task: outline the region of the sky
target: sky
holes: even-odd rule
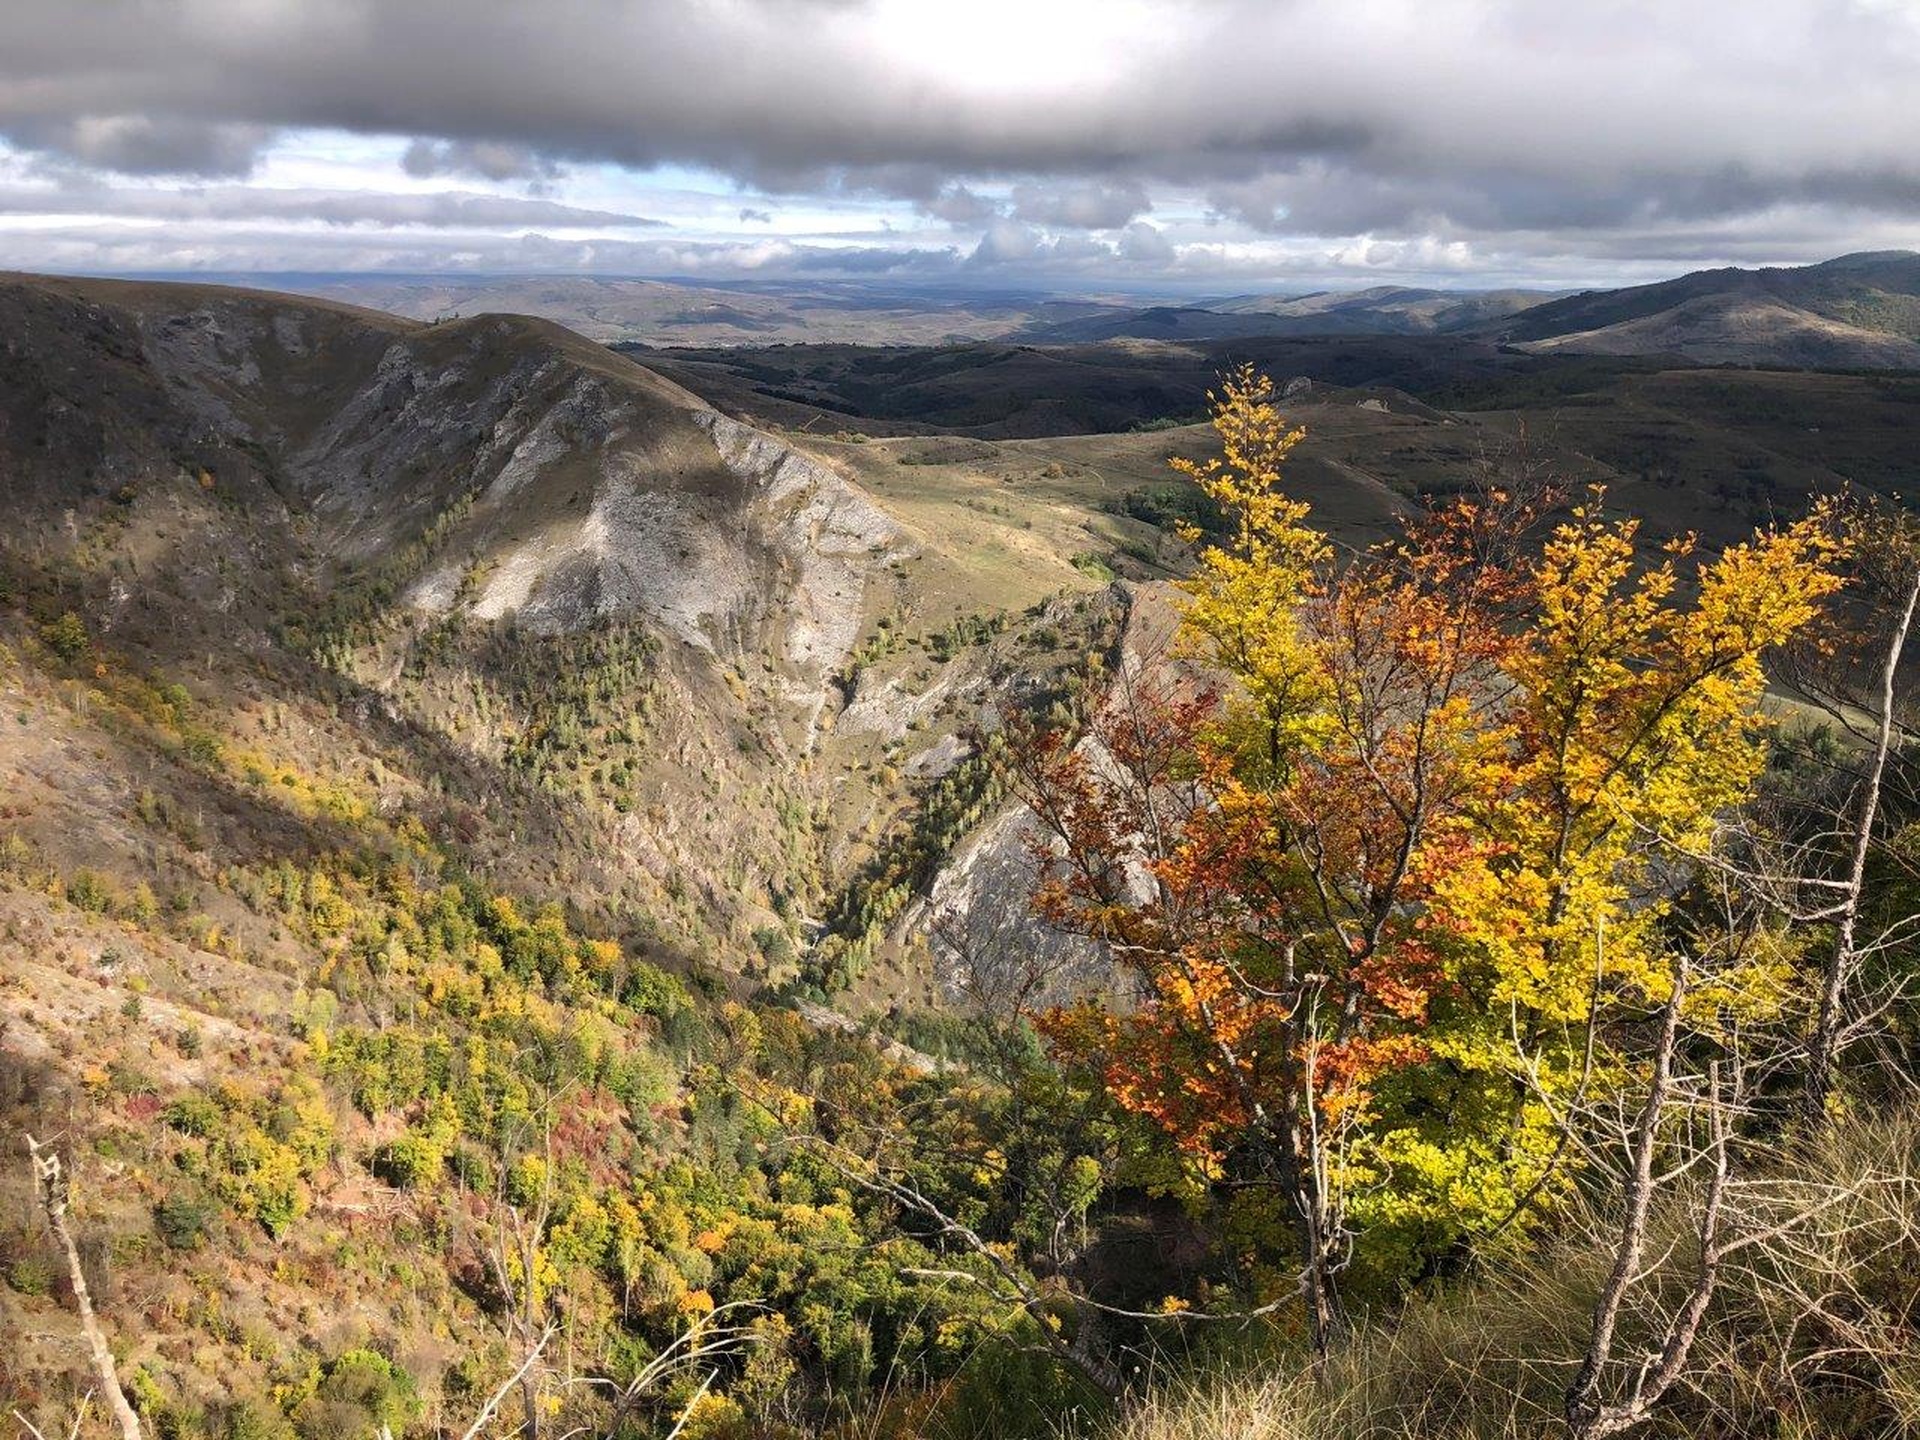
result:
[[[845,281],[1082,293],[1229,293],[1385,284],[1562,287],[1632,283],[1717,264],[1796,264],[1861,250],[1920,247],[1920,0],[838,0],[0,0],[0,268],[92,273],[441,272],[639,275],[719,281]]]

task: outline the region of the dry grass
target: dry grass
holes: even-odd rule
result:
[[[1747,1190],[1744,1222],[1755,1235],[1794,1217],[1784,1233],[1749,1247],[1726,1280],[1696,1350],[1693,1370],[1642,1434],[1681,1437],[1889,1437],[1920,1433],[1920,1112],[1857,1117],[1802,1147]],[[1560,1244],[1505,1264],[1448,1294],[1414,1300],[1394,1323],[1358,1333],[1317,1380],[1296,1362],[1215,1376],[1154,1392],[1119,1425],[1116,1440],[1512,1440],[1564,1433],[1560,1399],[1585,1342],[1590,1307],[1608,1263],[1606,1217],[1594,1214]],[[1666,1272],[1652,1277],[1631,1320],[1637,1333],[1651,1335],[1687,1278],[1686,1214],[1664,1216]]]

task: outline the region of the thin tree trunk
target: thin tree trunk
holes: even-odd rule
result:
[[[106,1399],[124,1440],[142,1440],[141,1422],[121,1389],[112,1352],[95,1314],[77,1248],[66,1222],[68,1187],[58,1153],[43,1149],[30,1133],[27,1138],[39,1199],[51,1231],[64,1251],[80,1319]]]
[[[1857,925],[1886,769],[1893,746],[1896,717],[1896,675],[1920,600],[1920,570],[1918,566],[1906,592],[1904,606],[1888,642],[1876,711],[1877,735],[1858,804],[1852,851],[1824,972],[1820,1010],[1809,1044],[1807,1077],[1803,1101],[1808,1120],[1818,1123],[1825,1115],[1845,1026],[1847,987],[1857,959]]]
[[[1586,1440],[1613,1432],[1607,1423],[1609,1409],[1599,1397],[1602,1374],[1612,1356],[1616,1329],[1625,1298],[1640,1275],[1655,1185],[1654,1175],[1659,1129],[1669,1096],[1683,1002],[1687,986],[1684,962],[1675,969],[1672,989],[1662,1019],[1647,1096],[1636,1122],[1632,1162],[1625,1193],[1626,1214],[1617,1246],[1615,1264],[1596,1304],[1588,1347],[1564,1401],[1566,1419],[1577,1440]]]
[[[1316,1364],[1324,1364],[1344,1327],[1344,1316],[1332,1263],[1326,1178],[1320,1166],[1326,1154],[1316,1121],[1311,1050],[1300,1085],[1289,1087],[1284,1155],[1297,1219],[1302,1266],[1303,1297]]]

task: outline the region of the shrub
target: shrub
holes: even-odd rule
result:
[[[213,1214],[213,1206],[206,1197],[186,1190],[173,1190],[155,1208],[155,1224],[162,1240],[169,1248],[179,1251],[193,1251],[203,1242]]]
[[[0,837],[0,874],[21,878],[25,877],[34,865],[36,853],[32,844],[15,832],[10,831]]]
[[[67,611],[56,620],[41,627],[41,639],[60,660],[71,663],[86,655],[91,643],[85,624],[75,612]]]
[[[215,1151],[215,1188],[237,1211],[259,1222],[272,1238],[278,1239],[293,1222],[305,1214],[310,1202],[296,1152],[250,1125],[237,1134],[225,1136]]]
[[[445,1173],[446,1150],[428,1136],[409,1132],[382,1147],[375,1158],[374,1170],[389,1183],[404,1189],[430,1188],[440,1183]]]
[[[235,1402],[227,1408],[220,1433],[228,1440],[293,1440],[296,1432],[284,1414],[267,1401],[255,1397]]]
[[[181,747],[184,757],[195,764],[210,766],[218,763],[222,753],[222,744],[216,735],[202,728],[192,727],[183,730]]]
[[[538,1200],[548,1183],[548,1166],[540,1156],[528,1155],[523,1157],[507,1171],[506,1189],[508,1201],[517,1206],[528,1206]]]
[[[385,1428],[399,1434],[420,1408],[414,1382],[406,1372],[378,1353],[367,1349],[349,1349],[323,1367],[308,1396],[293,1410],[293,1427],[304,1440],[341,1440],[345,1437],[375,1434]]]
[[[181,1097],[170,1103],[162,1113],[163,1122],[181,1133],[200,1138],[209,1137],[221,1127],[223,1116],[220,1107],[204,1094],[192,1093]]]
[[[16,1257],[6,1271],[8,1285],[22,1295],[43,1297],[51,1293],[56,1273],[51,1260],[43,1254],[35,1252]]]
[[[78,870],[67,885],[67,899],[76,907],[90,914],[103,914],[112,906],[113,894],[107,882],[97,873],[89,869]]]

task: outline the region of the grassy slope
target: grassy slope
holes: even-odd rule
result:
[[[1916,1417],[1911,1320],[1920,1299],[1920,1218],[1911,1197],[1920,1169],[1920,1115],[1899,1109],[1881,1115],[1858,1113],[1772,1165],[1742,1202],[1738,1222],[1758,1232],[1798,1215],[1785,1234],[1736,1253],[1682,1380],[1640,1434],[1662,1437],[1727,1436],[1881,1437],[1912,1434]],[[1210,1366],[1213,1377],[1166,1386],[1118,1428],[1119,1440],[1514,1440],[1561,1432],[1561,1398],[1586,1342],[1592,1304],[1611,1263],[1612,1216],[1574,1217],[1563,1238],[1537,1253],[1498,1257],[1456,1289],[1415,1297],[1393,1323],[1360,1332],[1317,1379],[1295,1364],[1232,1359]],[[1609,1377],[1617,1395],[1641,1347],[1648,1347],[1687,1284],[1690,1213],[1671,1205],[1654,1219],[1652,1252],[1668,1260],[1623,1313],[1620,1372]]]

